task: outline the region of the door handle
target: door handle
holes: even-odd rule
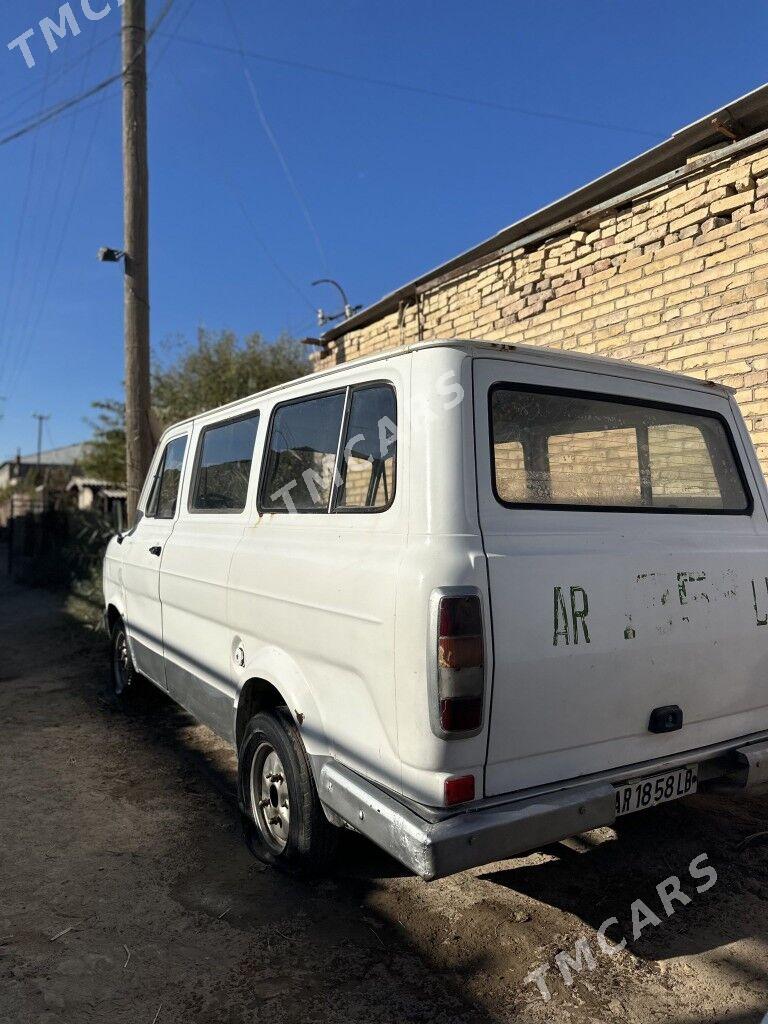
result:
[[[161,546],[157,545],[149,548],[149,551],[152,555],[160,557],[161,553]]]

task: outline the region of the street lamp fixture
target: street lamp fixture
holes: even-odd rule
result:
[[[98,250],[97,256],[100,262],[112,263],[116,263],[125,258],[125,251],[107,247],[103,247]]]

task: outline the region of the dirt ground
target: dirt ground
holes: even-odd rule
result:
[[[334,876],[314,884],[292,880],[254,862],[241,843],[234,799],[234,758],[212,734],[162,697],[151,712],[124,716],[105,699],[105,639],[83,620],[84,608],[45,592],[21,589],[0,578],[0,1021],[41,1024],[213,1022],[393,1022],[644,1022],[759,1022],[768,1008],[768,845],[742,840],[766,829],[767,799],[738,802],[703,796],[662,808],[618,831],[607,829],[516,859],[425,885],[357,836],[346,835]],[[595,960],[566,987],[553,959],[586,938]],[[674,874],[691,901],[667,918],[655,886]],[[699,894],[687,866],[705,852],[719,877],[709,890]],[[637,941],[631,939],[630,906],[640,898],[657,917]],[[627,947],[611,956],[599,949],[596,930],[610,916],[618,919],[607,938],[630,937]],[[551,999],[547,1004],[527,975],[541,964],[550,964]]]

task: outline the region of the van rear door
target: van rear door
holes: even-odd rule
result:
[[[494,672],[485,795],[506,793],[631,765],[768,730],[768,535],[763,496],[743,424],[727,395],[673,382],[675,386],[524,361],[476,358],[474,372],[479,513],[488,563],[494,646]],[[653,711],[672,706],[682,709],[683,727],[672,731],[651,731]]]

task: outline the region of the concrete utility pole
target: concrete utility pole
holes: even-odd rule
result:
[[[146,0],[125,0],[122,21],[123,89],[123,138],[125,254],[125,406],[127,510],[129,524],[133,525],[140,492],[152,458],[152,441],[150,425],[149,281],[148,218],[147,92],[146,53]]]
[[[38,421],[37,450],[37,456],[36,463],[38,471],[41,465],[42,435],[43,433],[43,426],[44,422],[50,419],[50,415],[45,415],[36,413],[32,413],[33,417]]]

